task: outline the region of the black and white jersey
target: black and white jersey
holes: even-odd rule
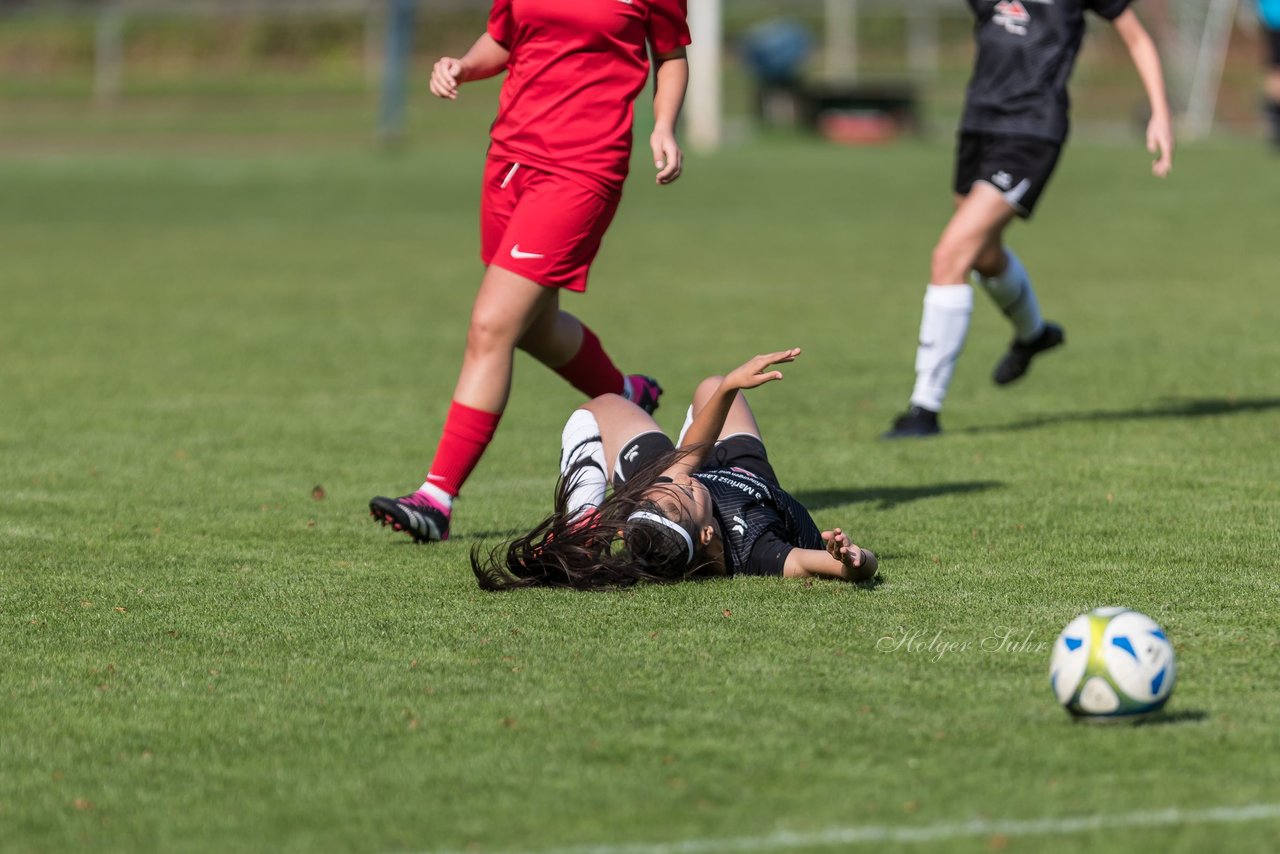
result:
[[[787,555],[796,547],[814,549],[824,547],[819,530],[805,507],[773,481],[739,467],[717,467],[700,470],[692,475],[708,489],[713,503],[713,513],[723,536],[728,574],[781,576]]]
[[[1085,27],[1084,15],[1087,10],[1112,21],[1129,7],[1131,0],[967,0],[976,17],[975,36],[977,51],[974,71],[968,87],[961,130],[1040,137],[1062,144],[1069,130],[1069,100],[1067,85],[1082,43]]]

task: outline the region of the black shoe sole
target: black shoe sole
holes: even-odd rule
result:
[[[394,500],[378,497],[370,501],[369,508],[371,517],[383,527],[391,526],[394,531],[403,533],[412,538],[414,542],[419,544],[443,541],[448,538],[448,531],[447,526],[439,539],[433,538],[428,534],[424,535],[420,533],[411,526],[403,515],[405,511]]]

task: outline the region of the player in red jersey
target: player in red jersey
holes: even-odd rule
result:
[[[1111,22],[1128,51],[1146,91],[1151,110],[1146,136],[1154,176],[1165,177],[1172,166],[1174,144],[1160,61],[1153,42],[1130,7],[1132,0],[967,0],[975,17],[976,56],[960,128],[953,185],[955,210],[934,249],[924,304],[915,366],[916,378],[908,410],[897,417],[884,438],[925,437],[940,433],[938,416],[969,327],[975,291],[966,281],[971,273],[1014,327],[1014,339],[992,373],[994,382],[1003,386],[1024,376],[1035,357],[1065,342],[1063,327],[1043,319],[1026,267],[1004,243],[1003,232],[1015,217],[1029,219],[1054,170],[1069,130],[1068,81],[1082,43],[1086,11]]]
[[[659,185],[670,184],[681,175],[682,155],[674,131],[689,76],[685,48],[690,42],[685,0],[494,0],[486,31],[462,58],[442,57],[434,66],[430,87],[436,97],[456,100],[460,84],[506,72],[484,173],[481,206],[481,255],[486,271],[473,307],[463,362],[441,438],[425,482],[415,493],[399,498],[374,497],[369,506],[374,518],[423,542],[448,538],[453,501],[491,440],[508,399],[515,348],[526,351],[590,397],[617,392],[652,413],[662,391],[655,381],[640,375],[622,376],[589,328],[559,307],[559,290],[585,291],[589,269],[619,202],[631,152],[634,102],[647,83],[653,54],[655,127],[650,140]]]

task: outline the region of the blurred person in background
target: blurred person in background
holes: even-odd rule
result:
[[[968,0],[975,19],[976,57],[960,127],[954,178],[954,212],[933,251],[930,283],[926,289],[915,364],[916,380],[908,409],[896,418],[884,438],[924,437],[940,433],[938,416],[968,331],[974,298],[968,279],[971,275],[1013,325],[1015,338],[996,366],[992,380],[1002,386],[1023,377],[1035,356],[1064,343],[1064,329],[1043,319],[1026,267],[1003,242],[1003,232],[1015,217],[1028,219],[1054,171],[1069,130],[1068,82],[1084,37],[1086,11],[1111,22],[1127,49],[1144,86],[1152,111],[1146,134],[1147,149],[1156,156],[1151,171],[1162,178],[1172,169],[1173,136],[1161,65],[1154,43],[1125,0]]]
[[[1280,0],[1259,0],[1259,9],[1267,55],[1267,70],[1264,82],[1264,109],[1269,127],[1270,137],[1273,145],[1280,151]]]
[[[507,72],[491,133],[481,195],[481,257],[486,270],[473,306],[462,365],[439,443],[424,482],[416,491],[400,498],[375,497],[369,504],[374,519],[421,542],[447,540],[455,498],[492,439],[510,394],[515,349],[525,350],[588,397],[617,393],[649,413],[656,409],[661,389],[655,380],[641,375],[623,376],[589,328],[559,307],[560,290],[585,292],[589,270],[620,200],[632,148],[633,104],[646,85],[653,56],[655,124],[650,143],[659,186],[679,178],[683,159],[674,132],[689,77],[685,48],[690,42],[686,0],[494,0],[485,31],[462,58],[442,57],[434,66],[429,89],[440,99],[455,100],[462,84]]]

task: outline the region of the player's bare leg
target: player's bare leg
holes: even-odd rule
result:
[[[487,270],[473,306],[462,367],[452,399],[475,409],[498,413],[504,409],[510,392],[514,352],[535,321],[557,303],[557,291],[542,286],[524,277],[492,264]]]
[[[642,434],[662,431],[650,415],[635,404],[616,394],[606,394],[593,399],[574,411],[564,425],[561,438],[560,473],[570,483],[565,509],[569,516],[587,518],[603,502],[620,453],[627,443]]]
[[[553,290],[551,300],[545,304],[532,320],[524,334],[518,341],[518,347],[548,367],[554,369],[566,364],[580,349],[584,333],[583,325],[575,316],[559,308],[559,290]]]
[[[916,378],[908,410],[897,418],[884,438],[924,437],[940,433],[938,418],[955,366],[966,339],[973,305],[973,289],[968,283],[969,273],[985,247],[996,241],[1016,213],[996,187],[980,182],[959,203],[933,251],[930,280],[925,294],[915,368]]]
[[[736,435],[746,434],[761,438],[761,433],[758,423],[744,395],[739,391],[735,396],[718,437],[718,441]],[[684,427],[679,438],[683,439],[684,432],[716,391],[724,378],[720,376],[712,376],[702,380],[696,388],[691,406],[688,410]]]
[[[649,414],[620,395],[606,395],[594,399],[583,405],[581,409],[590,412],[596,421],[602,441],[605,459],[610,467],[615,465],[619,454],[630,441],[641,434],[653,432],[663,432],[661,428]]]
[[[550,305],[555,305],[556,293],[514,273],[492,265],[487,270],[474,303],[462,366],[444,427],[427,479],[414,493],[398,498],[376,497],[369,503],[371,515],[378,521],[410,535],[417,543],[444,540],[449,536],[453,502],[494,435],[510,392],[514,351],[532,323]]]
[[[991,235],[981,248],[973,264],[974,280],[988,295],[1013,326],[1014,336],[1007,351],[998,362],[993,372],[993,380],[998,386],[1010,383],[1025,375],[1034,356],[1065,343],[1065,334],[1061,326],[1043,319],[1036,294],[1028,274],[1019,257],[1003,243],[1003,230]]]
[[[604,352],[597,337],[573,315],[559,308],[558,290],[556,300],[542,308],[518,343],[519,348],[559,374],[590,398],[609,393],[620,393],[651,414],[658,407],[662,389],[658,382],[649,376],[638,374],[623,376]]]

